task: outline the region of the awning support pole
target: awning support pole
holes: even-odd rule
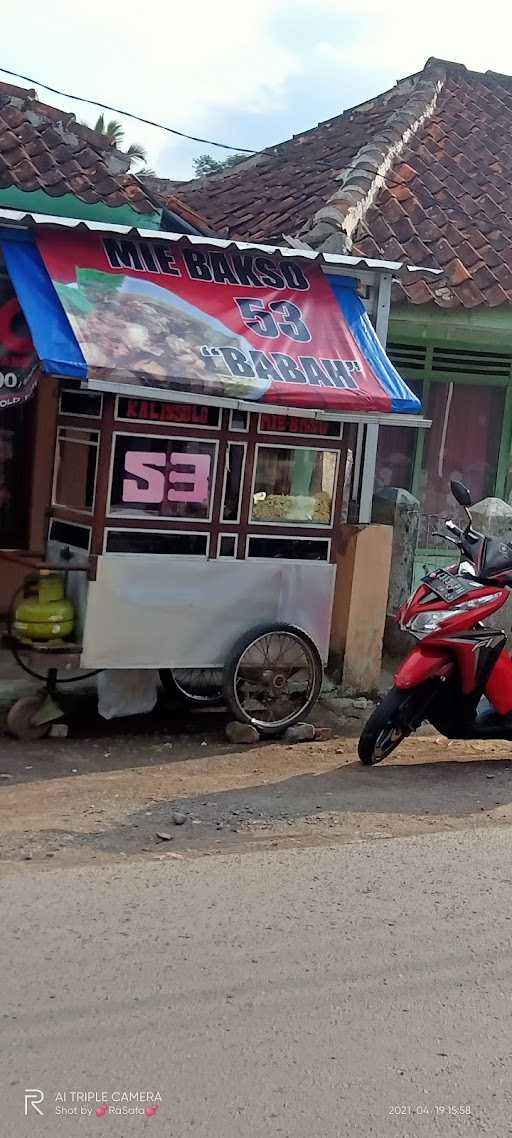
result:
[[[361,470],[361,465],[364,441],[364,433],[365,429],[364,424],[360,422],[357,426],[356,444],[355,448],[354,465],[352,480],[353,492],[353,496],[356,496],[359,485]]]
[[[371,523],[372,505],[374,488],[377,452],[379,426],[375,423],[368,423],[366,430],[366,439],[364,451],[360,497],[359,518],[359,523]]]

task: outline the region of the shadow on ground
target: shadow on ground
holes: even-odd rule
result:
[[[161,693],[154,711],[149,714],[105,720],[98,715],[96,694],[92,691],[84,691],[71,695],[65,694],[59,698],[64,712],[64,720],[69,726],[69,735],[63,739],[45,738],[33,741],[22,741],[11,738],[0,724],[0,772],[10,776],[9,784],[67,777],[71,772],[90,773],[171,764],[201,757],[229,754],[238,749],[226,740],[225,729],[229,716],[225,708],[199,709],[169,702]],[[309,717],[310,721],[326,726],[337,732],[337,718],[320,701]],[[357,734],[361,724],[354,719],[353,734]]]
[[[421,817],[461,818],[495,810],[497,805],[508,806],[512,801],[512,767],[509,758],[484,761],[450,761],[432,764],[397,765],[366,769],[355,762],[319,775],[299,775],[282,781],[219,793],[159,802],[128,816],[123,824],[100,833],[75,836],[76,844],[104,851],[120,851],[135,852],[142,847],[146,848],[158,832],[171,833],[172,850],[199,848],[219,842],[235,833],[246,833],[276,826],[319,823],[333,827],[350,815]],[[186,817],[184,824],[176,827],[172,816],[177,812]]]

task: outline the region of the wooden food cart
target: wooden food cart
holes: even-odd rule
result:
[[[32,569],[51,568],[63,574],[75,611],[74,632],[65,642],[21,643],[11,627],[11,644],[19,660],[48,678],[52,705],[63,668],[108,673],[159,671],[164,683],[194,703],[226,701],[233,715],[271,736],[306,715],[318,696],[328,652],[339,525],[346,520],[370,521],[379,422],[419,425],[420,404],[394,370],[365,309],[369,308],[384,343],[392,276],[401,266],[302,251],[79,223],[65,225],[31,217],[0,231],[2,252],[38,356],[42,383],[47,373],[60,377],[53,488],[45,556],[28,558]],[[41,696],[10,713],[11,730],[20,736],[44,732],[55,715]]]

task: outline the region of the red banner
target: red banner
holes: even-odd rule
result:
[[[188,246],[157,240],[140,240],[85,234],[47,232],[38,233],[38,246],[87,363],[89,378],[99,377],[112,383],[113,389],[123,384],[155,389],[169,388],[208,395],[261,400],[293,406],[389,409],[389,399],[351,331],[324,274],[317,267],[295,261],[255,254]]]

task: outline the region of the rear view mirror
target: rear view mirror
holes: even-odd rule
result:
[[[467,509],[472,506],[471,494],[464,484],[453,479],[450,484],[452,494],[459,505]]]

